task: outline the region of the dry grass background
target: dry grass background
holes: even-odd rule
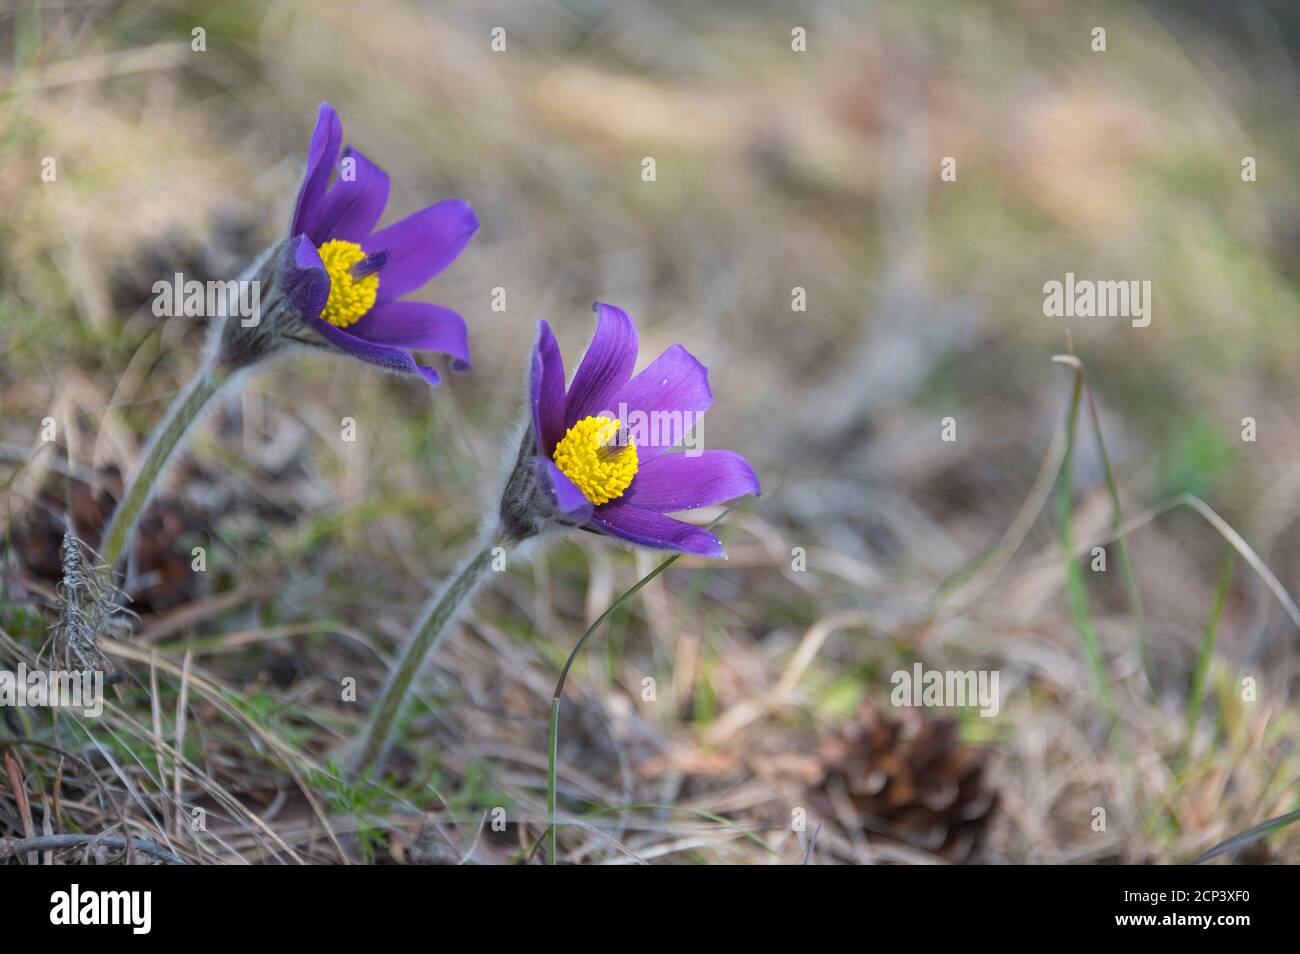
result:
[[[1186,508],[1139,521],[1128,537],[1154,660],[1155,690],[1146,684],[1113,546],[1106,575],[1085,571],[1118,719],[1101,719],[1070,609],[1055,509],[1044,494],[1073,378],[1050,358],[1071,344],[1086,366],[1128,517],[1186,490],[1206,499],[1294,592],[1300,591],[1300,428],[1293,393],[1297,355],[1296,24],[1264,5],[1235,16],[1196,6],[1098,7],[1070,3],[717,5],[679,3],[123,2],[40,4],[4,0],[0,5],[0,497],[5,523],[0,650],[11,668],[44,644],[54,578],[40,571],[70,500],[86,534],[112,487],[198,359],[201,328],[151,316],[148,287],[161,276],[226,277],[285,228],[317,103],[331,101],[353,141],[393,174],[392,216],[453,194],[471,201],[484,224],[465,255],[423,293],[467,316],[477,363],[435,391],[321,356],[276,364],[206,425],[168,483],[151,530],[155,571],[131,581],[141,619],[107,649],[128,677],[101,721],[6,710],[0,720],[0,835],[103,834],[55,859],[118,858],[124,835],[190,861],[538,861],[530,849],[544,828],[546,711],[557,668],[587,623],[658,561],[589,539],[568,540],[498,578],[432,666],[383,787],[335,783],[327,759],[363,716],[339,697],[344,677],[371,696],[423,600],[469,544],[519,406],[535,318],[547,317],[572,357],[590,334],[592,300],[614,301],[638,318],[647,354],[682,340],[709,365],[716,396],[704,439],[749,456],[767,491],[727,518],[728,562],[680,561],[618,614],[571,679],[560,740],[563,859],[582,862],[771,863],[940,860],[845,810],[812,807],[817,746],[849,724],[863,698],[887,705],[890,672],[909,668],[998,670],[1003,708],[994,720],[956,713],[963,739],[986,747],[998,809],[973,858],[999,862],[1181,861],[1298,803],[1296,629],[1260,579],[1237,560],[1194,733],[1184,732],[1190,687],[1227,544]],[[1043,318],[1042,284],[1065,274],[1153,281],[1153,325]],[[1110,537],[1111,512],[1095,442],[1083,424],[1075,454],[1075,534],[1081,547]],[[1297,861],[1300,827],[1277,832],[1252,857]],[[209,548],[207,573],[168,573],[198,541]],[[60,422],[57,446],[39,445],[43,417]],[[937,180],[943,155],[958,157],[958,182]],[[507,808],[506,834],[483,824],[494,805]],[[1107,26],[1108,52],[1090,52],[1089,29]],[[1259,182],[1239,181],[1243,155],[1258,158]],[[789,50],[794,25],[809,29],[808,53]],[[507,27],[508,52],[490,52],[491,27]],[[39,181],[43,156],[57,157],[58,182]],[[791,312],[791,287],[807,288],[808,312]],[[1257,418],[1259,441],[1240,441],[1242,417]],[[342,417],[357,419],[357,443],[339,441]],[[1258,679],[1258,700],[1241,701],[1240,677]],[[658,181],[640,180],[641,157],[656,157]],[[208,833],[190,832],[193,808],[208,811]],[[938,439],[945,416],[957,418],[958,441]],[[190,50],[191,27],[205,27],[207,52]],[[507,289],[507,311],[489,310],[495,286]],[[792,547],[807,550],[807,572],[791,570]],[[797,807],[811,813],[806,833],[790,830]],[[657,679],[657,702],[641,701],[644,677]]]

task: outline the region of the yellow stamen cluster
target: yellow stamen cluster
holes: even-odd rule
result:
[[[622,424],[614,418],[589,416],[575,423],[558,443],[553,456],[555,464],[582,492],[596,506],[602,505],[623,495],[638,471],[637,447],[628,440],[618,441]]]
[[[372,274],[358,279],[353,276],[351,269],[365,258],[366,254],[359,244],[341,240],[330,240],[321,245],[318,250],[330,279],[330,290],[327,302],[320,317],[339,328],[345,328],[355,323],[373,307],[376,299],[379,282],[379,274]]]

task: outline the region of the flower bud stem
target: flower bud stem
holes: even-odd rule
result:
[[[505,541],[494,535],[471,559],[466,562],[438,595],[429,603],[388,679],[347,764],[348,773],[354,778],[362,777],[368,770],[381,764],[392,735],[405,707],[414,680],[426,661],[438,648],[460,611],[480,585],[492,564],[495,549]]]
[[[110,568],[115,568],[127,550],[131,537],[164,469],[186,434],[211,401],[230,379],[228,371],[214,358],[209,358],[171,404],[164,419],[154,431],[146,448],[143,459],[130,481],[104,532],[100,548],[101,560]]]
[[[99,556],[112,571],[126,553],[133,533],[163,471],[189,431],[216,395],[243,370],[266,358],[278,348],[279,325],[288,304],[274,282],[274,263],[283,246],[282,242],[264,253],[240,275],[240,282],[255,280],[270,292],[262,302],[262,313],[250,324],[240,317],[225,313],[210,329],[203,364],[170,406],[165,417],[152,434],[140,465],[132,477],[102,536]]]

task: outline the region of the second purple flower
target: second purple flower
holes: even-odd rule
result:
[[[598,303],[596,334],[566,390],[563,358],[549,325],[542,320],[533,354],[530,382],[532,428],[524,446],[536,455],[531,464],[549,494],[558,521],[643,546],[717,557],[724,555],[720,541],[706,530],[667,515],[716,504],[760,491],[758,479],[742,455],[724,449],[672,453],[713,403],[707,368],[680,344],[670,347],[635,376],[639,339],[634,321],[618,307]],[[515,509],[507,498],[507,512]]]
[[[461,253],[479,225],[471,206],[458,199],[449,199],[430,206],[376,232],[387,203],[391,183],[386,172],[351,145],[342,150],[342,125],[332,106],[322,104],[310,145],[305,175],[297,197],[285,263],[287,284],[301,317],[338,350],[369,363],[399,372],[416,373],[435,386],[440,380],[435,369],[417,364],[411,350],[429,350],[449,354],[457,370],[470,366],[466,322],[454,310],[438,305],[404,299],[446,268]],[[339,175],[330,182],[337,164]]]

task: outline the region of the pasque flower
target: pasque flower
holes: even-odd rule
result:
[[[467,244],[479,224],[471,207],[459,200],[443,200],[378,231],[374,230],[388,203],[389,176],[360,152],[348,146],[339,157],[343,129],[334,109],[321,105],[288,235],[267,251],[242,274],[240,282],[256,282],[260,290],[260,314],[250,320],[214,314],[205,361],[156,428],[101,541],[101,557],[112,568],[127,550],[133,530],[165,466],[214,397],[236,380],[241,372],[292,346],[305,345],[331,349],[391,370],[418,374],[434,386],[440,379],[435,369],[417,364],[410,350],[433,350],[451,355],[453,368],[467,368],[470,359],[465,321],[450,308],[404,299],[446,268]]]
[[[449,199],[430,206],[376,232],[389,197],[390,181],[385,171],[352,146],[343,149],[341,159],[342,125],[332,106],[322,104],[310,145],[305,175],[298,194],[290,229],[291,245],[283,266],[290,272],[283,280],[297,289],[294,299],[299,317],[339,351],[388,369],[419,374],[435,386],[440,379],[435,369],[417,364],[410,351],[427,350],[450,354],[456,369],[468,367],[470,360],[465,322],[459,314],[443,306],[404,299],[454,262],[479,226],[471,206],[459,199]],[[338,175],[330,182],[337,163]]]
[[[532,469],[548,492],[552,519],[643,546],[716,557],[724,555],[719,540],[703,529],[667,516],[760,492],[759,483],[750,465],[739,454],[726,450],[671,452],[691,428],[696,427],[712,402],[707,369],[679,343],[671,347],[634,376],[639,339],[634,322],[622,309],[598,302],[596,332],[567,389],[562,354],[548,323],[541,321],[530,372],[531,431],[525,436],[525,455],[533,453]],[[532,503],[507,498],[503,503],[503,519],[525,531],[542,529],[547,516]]]
[[[362,773],[381,761],[387,741],[402,712],[414,678],[485,577],[498,551],[565,525],[612,536],[637,545],[715,557],[723,556],[721,542],[706,530],[666,515],[720,503],[761,490],[752,468],[738,453],[722,450],[673,452],[713,402],[706,368],[680,344],[671,347],[634,376],[639,340],[633,320],[621,309],[598,302],[596,333],[568,388],[558,343],[544,320],[533,352],[529,380],[529,420],[500,502],[496,526],[426,608],[347,759],[352,772]]]

